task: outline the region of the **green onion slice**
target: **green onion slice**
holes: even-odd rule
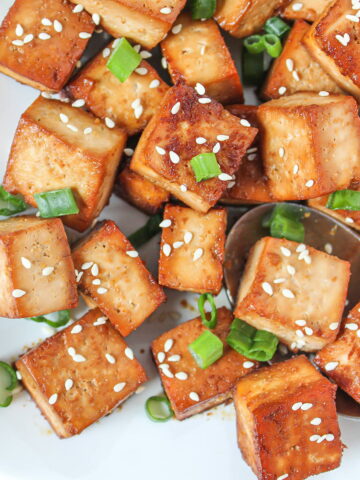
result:
[[[145,225],[136,231],[131,234],[128,239],[135,249],[137,249],[146,243],[158,233],[162,230],[159,226],[162,220],[161,214],[155,214],[149,218]]]
[[[6,191],[3,186],[0,186],[0,216],[10,216],[23,211],[27,209],[27,206],[23,199],[17,196],[11,194]]]
[[[196,156],[191,159],[190,163],[195,175],[196,181],[199,182],[216,177],[222,173],[219,165],[217,161],[215,153],[204,153]]]
[[[58,328],[63,326],[67,324],[70,320],[70,310],[61,310],[63,311],[56,312],[57,320],[52,320],[44,316],[30,317],[30,319],[36,322],[41,323],[45,323],[50,326],[54,328]],[[49,314],[52,315],[54,314]]]
[[[125,38],[121,38],[112,53],[106,65],[113,75],[115,75],[121,82],[125,82],[132,73],[139,65],[141,63],[142,59],[141,55],[137,52],[134,49],[129,42]]]
[[[147,399],[145,405],[145,409],[148,416],[152,421],[157,422],[166,422],[174,416],[174,413],[171,407],[170,403],[168,399],[164,394],[160,396],[153,396]]]
[[[290,30],[290,26],[281,19],[282,18],[276,17],[270,17],[266,22],[264,26],[264,29],[266,33],[273,34],[278,36],[281,37],[285,34]]]
[[[50,218],[79,213],[79,209],[77,205],[73,194],[71,188],[66,188],[62,189],[34,194],[35,199],[42,218]]]
[[[305,210],[297,205],[295,205],[284,203],[280,203],[275,206],[273,210],[265,215],[262,220],[262,227],[266,228],[270,228],[270,233],[272,237],[283,238],[301,243],[304,242],[305,232],[305,228],[301,221]]]
[[[249,53],[252,54],[258,54],[264,51],[265,47],[263,37],[262,35],[252,35],[244,39],[244,46]]]
[[[329,197],[326,206],[327,208],[335,210],[338,209],[353,211],[360,211],[360,191],[351,190],[347,188],[346,190],[342,190],[332,193]]]
[[[257,86],[261,84],[264,74],[264,52],[256,54],[250,54],[245,47],[243,48],[242,55],[242,74],[243,80],[246,85]]]
[[[276,35],[272,34],[264,34],[263,39],[264,45],[267,52],[271,57],[275,58],[279,56],[281,54],[282,50],[282,46],[280,38]]]
[[[196,362],[200,368],[205,369],[222,357],[223,353],[223,342],[214,334],[209,330],[205,330],[198,338],[189,345],[188,344],[188,349],[192,355]]]
[[[198,300],[198,307],[202,321],[203,325],[211,329],[215,328],[217,324],[217,310],[215,302],[213,295],[209,293],[204,293],[206,294],[201,294]],[[204,308],[206,302],[208,302],[211,307],[210,320],[207,319],[207,315]]]
[[[5,362],[0,361],[0,407],[6,407],[10,405],[12,401],[13,397],[10,392],[16,388],[18,384],[18,380],[17,379],[15,370],[11,366]]]
[[[214,15],[216,8],[216,0],[190,0],[189,4],[190,6],[192,18],[196,20],[197,19],[206,19],[210,18]]]

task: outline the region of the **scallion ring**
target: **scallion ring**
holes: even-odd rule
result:
[[[190,160],[190,164],[192,168],[195,175],[196,182],[200,182],[206,180],[216,177],[222,173],[219,165],[217,161],[215,153],[203,153],[194,157]]]
[[[360,191],[351,190],[347,188],[346,190],[342,190],[332,193],[329,197],[326,206],[327,208],[335,210],[339,209],[343,210],[356,211],[360,211]]]
[[[56,311],[57,318],[58,319],[54,321],[50,319],[49,319],[45,316],[30,317],[30,320],[40,323],[45,323],[50,326],[54,328],[58,328],[66,325],[70,320],[70,310],[65,310],[57,312]]]
[[[171,419],[174,415],[171,405],[168,399],[164,394],[160,396],[153,396],[148,398],[145,404],[145,409],[148,416],[152,421],[157,422],[165,422]]]
[[[281,54],[282,50],[282,46],[280,38],[276,35],[272,34],[264,34],[263,39],[264,45],[267,52],[271,57],[275,58],[279,56]]]
[[[10,216],[23,211],[27,209],[27,206],[23,199],[17,196],[11,194],[6,191],[4,187],[0,186],[0,216]]]
[[[72,190],[69,188],[62,189],[38,193],[34,193],[34,199],[36,200],[39,211],[42,218],[50,218],[62,216],[66,215],[70,215],[79,213],[79,209],[76,203]]]
[[[209,293],[204,293],[206,294],[201,294],[198,300],[198,307],[202,321],[203,325],[211,329],[215,329],[217,322],[217,310],[215,302],[213,295]],[[206,301],[211,305],[210,320],[207,319],[207,315],[204,308]]]
[[[281,19],[282,18],[276,17],[270,17],[266,22],[264,26],[265,33],[274,34],[280,37],[284,35],[290,30],[290,26]]]
[[[203,19],[207,19],[211,18],[214,14],[216,9],[216,0],[190,0],[189,4],[191,11],[192,18],[195,20]]]
[[[11,393],[17,386],[18,382],[15,371],[8,363],[0,361],[0,407],[6,407],[10,405],[12,401],[13,397]]]
[[[205,330],[198,338],[188,345],[188,349],[191,354],[199,367],[203,369],[206,369],[220,358],[222,357],[223,353],[223,342],[213,333],[209,330]]]
[[[252,35],[244,39],[244,46],[249,53],[252,54],[258,54],[264,51],[265,49],[264,40],[262,35]]]

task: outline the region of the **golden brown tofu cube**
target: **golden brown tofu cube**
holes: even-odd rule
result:
[[[282,13],[283,17],[290,20],[306,20],[310,22],[314,22],[320,15],[330,4],[332,0],[292,0]]]
[[[223,29],[228,31],[232,35],[239,38],[245,37],[261,30],[267,19],[275,15],[277,11],[286,6],[289,0],[272,0],[268,1],[262,0],[217,0],[217,7],[214,18]]]
[[[278,98],[283,95],[290,95],[298,92],[305,91],[320,92],[320,95],[327,95],[327,93],[341,93],[341,90],[334,81],[310,55],[301,42],[304,35],[309,29],[310,25],[304,21],[297,21],[290,32],[281,54],[274,62],[262,90],[262,96],[267,99]]]
[[[61,219],[42,219],[30,216],[18,216],[0,222],[0,269],[1,273],[0,304],[0,316],[9,318],[28,317],[33,317],[76,307],[78,300],[74,269],[67,237]]]
[[[163,220],[164,226],[162,230],[159,265],[159,283],[164,286],[178,290],[218,294],[222,288],[225,234],[227,219],[226,210],[221,208],[210,210],[204,214],[185,207],[170,205],[166,205]]]
[[[233,317],[230,311],[223,307],[217,310],[218,319],[216,327],[211,331],[224,342],[224,354],[220,359],[205,369],[200,369],[187,347],[200,336],[206,329],[203,324],[200,317],[183,323],[163,334],[152,342],[152,352],[163,385],[177,419],[182,420],[196,414],[220,404],[231,398],[233,389],[239,379],[260,366],[258,362],[249,360],[229,347],[225,342]]]
[[[65,85],[84,51],[95,26],[90,16],[86,12],[74,13],[72,4],[64,0],[16,0],[10,9],[0,28],[0,71],[20,82],[44,91],[57,92]]]
[[[33,195],[37,193],[70,187],[73,191],[80,213],[62,217],[65,224],[79,231],[85,231],[105,206],[111,193],[116,172],[126,140],[126,133],[118,128],[110,129],[89,113],[59,101],[39,97],[25,112],[21,117],[13,142],[4,179],[4,186],[9,192],[23,195],[27,203],[35,207],[37,205]]]
[[[165,299],[165,295],[162,289],[155,281],[130,243],[121,232],[114,222],[106,220],[95,229],[76,246],[73,252],[74,265],[78,272],[77,278],[80,291],[105,314],[120,332],[125,337],[145,321]]]
[[[355,97],[360,101],[360,77],[359,73],[360,69],[360,27],[359,18],[357,14],[358,11],[353,9],[351,0],[336,0],[338,1],[332,2],[313,25],[303,39],[305,45],[309,52],[322,67],[334,80],[340,87]]]
[[[238,383],[234,392],[234,401],[237,419],[237,432],[238,444],[244,458],[259,480],[283,480],[287,478],[294,480],[303,480],[309,476],[334,469],[340,465],[343,447],[340,436],[335,403],[336,387],[319,373],[305,356],[300,356],[263,368],[241,379]]]
[[[238,119],[225,110],[220,104],[208,97],[198,95],[193,88],[185,85],[177,85],[168,91],[163,102],[143,132],[131,162],[132,169],[167,190],[193,209],[203,212],[208,211],[217,201],[226,189],[228,181],[232,180],[232,176],[237,170],[247,149],[251,144],[257,132],[255,128],[241,125]],[[219,178],[215,177],[205,181],[197,182],[190,161],[194,157],[203,153],[209,153],[214,152],[223,175]]]
[[[258,119],[262,133],[262,149],[265,171],[268,177],[271,193],[278,200],[299,200],[312,198],[330,193],[348,187],[358,167],[360,155],[360,121],[357,111],[357,104],[353,97],[341,95],[320,96],[314,93],[299,93],[267,102],[258,107]]]
[[[67,90],[73,98],[85,100],[87,106],[93,114],[103,119],[109,118],[119,126],[124,128],[128,134],[132,135],[144,129],[148,122],[155,112],[169,87],[161,79],[153,68],[144,59],[139,66],[123,84],[106,66],[114,42],[112,42],[83,68],[77,77],[68,85]]]
[[[71,0],[72,2],[83,6],[89,12],[100,16],[101,25],[114,37],[126,37],[150,49],[156,46],[164,37],[170,29],[186,2],[186,0],[95,0]]]
[[[235,178],[233,182],[229,182],[228,187],[225,191],[221,199],[221,203],[238,205],[239,204],[250,203],[269,202],[273,201],[268,184],[268,179],[265,174],[260,147],[260,133],[259,131],[247,152],[238,170],[235,174]],[[257,106],[243,105],[228,105],[227,109],[230,113],[241,119],[247,120],[252,126],[258,128],[257,115]]]
[[[358,402],[360,403],[360,302],[350,312],[348,316],[343,322],[341,334],[334,343],[329,344],[316,355],[315,362],[327,376],[331,379]]]
[[[60,438],[67,438],[80,433],[86,428],[104,416],[109,414],[120,404],[136,391],[139,386],[147,380],[145,371],[119,333],[97,308],[86,313],[81,319],[46,340],[41,344],[23,356],[15,363],[22,376],[22,381],[45,417]]]
[[[122,198],[137,208],[149,214],[153,214],[161,210],[164,204],[169,201],[170,197],[169,193],[132,170],[126,165],[116,179],[116,193]]]
[[[317,250],[311,247],[284,239],[264,237],[255,244],[250,253],[241,281],[234,315],[259,329],[264,329],[273,333],[292,350],[316,351],[335,340],[345,303],[350,275],[350,263]]]
[[[243,101],[242,85],[233,60],[216,23],[211,19],[205,21],[193,20],[189,14],[183,13],[177,20],[172,32],[161,42],[162,53],[166,60],[171,77],[174,84],[183,81],[190,86],[194,86],[199,82],[206,90],[207,95],[224,104]]]

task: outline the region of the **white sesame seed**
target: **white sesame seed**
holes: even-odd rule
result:
[[[206,97],[202,98],[199,98],[198,101],[200,104],[206,104],[211,103],[211,99]]]
[[[189,244],[191,241],[193,237],[193,234],[190,232],[185,232],[184,236],[184,240],[185,244]]]
[[[278,92],[280,95],[284,95],[282,94],[286,93],[287,89],[285,86],[281,86],[282,87],[279,87]]]
[[[127,255],[132,258],[137,258],[139,255],[137,251],[133,250],[128,250],[127,252],[126,250],[126,255]]]
[[[12,292],[12,296],[15,298],[20,298],[26,294],[26,292],[20,289],[14,289]]]
[[[292,10],[295,11],[300,11],[303,7],[303,3],[301,3],[297,2],[299,3],[294,3],[292,6]]]
[[[180,361],[181,358],[180,355],[176,354],[177,355],[173,355],[169,357],[168,356],[168,361],[171,362],[176,362]]]
[[[318,95],[321,96],[326,97],[324,96],[329,96],[329,92],[325,91],[319,91]]]
[[[76,354],[72,357],[74,361],[78,363],[85,362],[86,360],[87,359],[83,356],[79,354]]]
[[[56,394],[51,395],[49,399],[48,398],[48,402],[50,405],[54,405],[57,401],[58,397],[58,394],[54,393]]]
[[[171,113],[174,115],[178,113],[180,109],[181,104],[180,102],[176,102],[171,109]]]
[[[70,356],[74,356],[76,353],[75,349],[73,347],[69,347],[67,350]]]
[[[55,267],[52,267],[48,266],[50,267],[46,267],[42,270],[42,274],[43,276],[47,276],[51,275],[52,272],[53,274],[54,268]]]
[[[195,141],[196,141],[196,143],[200,145],[206,143],[207,140],[203,137],[197,137]]]
[[[346,323],[345,326],[345,328],[351,330],[351,331],[355,331],[358,330],[358,325],[355,323]]]
[[[198,402],[200,400],[199,395],[195,392],[190,392],[189,397],[192,400],[196,402]]]
[[[16,36],[20,37],[21,36],[24,34],[24,30],[21,24],[17,24],[15,31]]]
[[[286,267],[289,274],[293,276],[294,274],[295,276],[296,270],[293,266],[289,265],[286,266],[288,267]]]
[[[83,5],[79,4],[75,6],[73,10],[73,13],[80,13],[82,12],[84,8]]]
[[[325,435],[324,436],[327,441],[333,441],[335,438],[333,434],[327,434]]]
[[[165,243],[162,248],[162,250],[164,254],[166,257],[170,256],[171,252],[171,250],[172,250],[170,245],[166,243]]]
[[[197,248],[199,249],[196,249],[193,255],[193,261],[196,261],[202,257],[203,253],[204,253],[202,248]]]
[[[83,99],[78,99],[72,103],[72,107],[79,108],[79,107],[83,107],[85,104],[85,100]]]
[[[109,117],[105,117],[105,124],[107,127],[111,129],[115,127],[115,122],[111,119]]]
[[[228,181],[232,180],[232,176],[229,176],[231,175],[224,173],[220,173],[222,174],[218,175],[218,179],[222,181]]]
[[[351,21],[357,23],[359,22],[359,18],[355,15],[348,14],[344,16],[346,17],[346,18]]]
[[[156,88],[160,85],[160,81],[158,79],[154,79],[154,81],[153,79],[149,85],[149,88],[152,89]]]
[[[225,141],[229,139],[229,136],[227,135],[217,135],[217,137],[216,137],[218,141]]]
[[[308,180],[305,184],[306,187],[311,188],[314,184],[314,180]]]
[[[277,476],[277,480],[286,480],[284,479],[288,478],[289,475],[288,474],[284,474],[282,475],[278,477]]]
[[[131,148],[125,148],[124,151],[125,155],[130,156],[132,156],[134,154],[134,150]]]
[[[94,13],[92,16],[92,21],[93,21],[95,25],[99,25],[100,23],[100,15],[98,13]]]
[[[264,282],[261,284],[262,288],[265,292],[266,293],[271,296],[273,295],[273,289],[270,283],[266,282]]]
[[[254,362],[249,361],[245,361],[244,363],[243,361],[243,367],[246,369],[252,368],[255,365]]]
[[[156,146],[155,145],[155,150],[161,155],[165,155],[166,153],[166,152],[162,147]]]
[[[135,68],[135,72],[140,75],[143,76],[144,76],[148,73],[148,69],[144,67],[140,67],[136,69]]]
[[[173,248],[176,249],[177,249],[184,245],[184,242],[182,241],[178,241],[173,243]]]
[[[285,149],[282,147],[280,147],[279,150],[279,155],[282,159],[284,157],[285,153]]]
[[[79,325],[75,325],[71,330],[71,334],[75,334],[80,333],[83,329],[83,327],[82,326],[78,324]]]
[[[165,369],[169,369],[169,365],[167,363],[163,363],[158,366],[161,370]]]
[[[344,46],[347,46],[350,40],[350,36],[347,34],[342,35],[338,34],[334,36],[338,41],[338,42]]]
[[[292,410],[295,411],[299,410],[302,406],[303,405],[302,402],[297,402],[292,405]]]
[[[182,192],[186,192],[187,190],[187,186],[185,184],[181,184],[183,185],[180,185],[180,189]]]
[[[158,351],[157,358],[161,365],[164,361],[166,356],[164,352],[159,352]]]
[[[136,45],[132,48],[138,53],[139,53],[141,49],[141,45],[139,44]]]
[[[164,350],[167,354],[170,351],[174,344],[174,340],[172,339],[167,339],[164,345]]]
[[[298,319],[300,320],[296,320],[294,323],[299,326],[302,327],[306,325],[306,321],[302,319]]]
[[[177,372],[175,375],[176,378],[183,381],[188,379],[188,375],[184,372]]]
[[[32,264],[30,260],[25,257],[21,257],[21,262],[24,268],[29,269],[32,267]]]
[[[325,370],[328,371],[332,371],[336,369],[339,364],[340,363],[335,361],[333,362],[328,362],[325,366]]]
[[[166,377],[170,378],[174,378],[174,374],[171,372],[169,368],[164,368],[163,367],[162,372]]]
[[[85,128],[83,132],[85,134],[83,135],[87,135],[91,133],[92,133],[92,128],[90,127],[86,127],[88,128]]]
[[[115,364],[116,362],[116,360],[114,356],[108,353],[106,353],[105,356],[106,360],[111,364]]]
[[[159,225],[160,228],[167,228],[171,226],[172,224],[171,220],[169,219],[164,219]]]
[[[317,426],[321,424],[322,423],[322,419],[318,417],[313,418],[310,422],[310,424]]]
[[[296,163],[293,168],[293,174],[297,174],[299,170],[299,167]]]
[[[68,378],[65,382],[64,387],[65,385],[65,390],[68,391],[73,387],[74,383],[72,379]]]
[[[286,64],[287,70],[290,72],[292,72],[294,67],[294,63],[292,59],[288,58],[288,60],[287,58],[285,62]]]
[[[139,119],[143,113],[144,110],[142,105],[141,105],[136,108],[135,107],[134,115],[136,119]]]
[[[173,34],[177,34],[181,32],[182,28],[182,24],[178,24],[174,26],[171,31],[172,31]]]
[[[295,350],[297,347],[297,342],[292,342],[290,346],[291,351],[292,350]]]
[[[319,435],[315,434],[316,435],[313,435],[308,439],[312,442],[318,441],[321,437]]]
[[[45,17],[43,19],[42,17],[41,24],[45,26],[50,26],[52,25],[52,21],[49,19]]]
[[[101,280],[99,279],[94,279],[92,282],[93,285],[100,285],[101,284]]]
[[[313,335],[313,329],[312,329],[309,327],[305,327],[304,330],[306,335],[310,336]]]
[[[75,128],[75,126],[71,124],[67,124],[66,127],[72,131],[75,132],[79,131],[78,130],[76,126]]]
[[[161,62],[161,66],[162,64],[163,69],[167,69],[167,61],[165,57],[162,57]]]
[[[326,253],[331,254],[333,250],[332,244],[331,243],[327,243],[324,245],[324,249]]]
[[[240,122],[241,125],[245,127],[249,127],[251,126],[248,120],[244,119],[241,119]]]
[[[141,102],[141,99],[140,98],[136,98],[131,104],[131,106],[134,110],[135,109],[139,106],[140,106]]]
[[[281,252],[284,256],[289,257],[291,256],[291,251],[287,248],[283,246],[280,247]]]
[[[54,30],[59,33],[62,32],[63,28],[63,26],[61,22],[56,19],[54,21],[53,27],[54,25]]]
[[[99,317],[93,324],[94,326],[98,326],[103,325],[107,322],[107,318],[105,317]]]
[[[93,262],[84,262],[86,263],[82,264],[81,268],[82,270],[86,270],[90,268],[93,264]]]
[[[295,332],[298,337],[302,338],[304,337],[304,333],[300,330],[298,328]]]
[[[39,34],[38,37],[39,39],[43,40],[47,40],[51,38],[52,37],[48,34],[44,32],[43,32]]]
[[[306,245],[304,244],[299,244],[296,249],[296,252],[302,252],[306,250]]]
[[[350,217],[346,217],[345,220],[346,223],[354,223],[354,220]]]
[[[113,388],[113,390],[117,393],[121,392],[124,388],[126,384],[125,382],[123,382],[116,384]]]
[[[126,347],[124,351],[125,354],[127,358],[130,358],[128,359],[132,360],[134,359],[134,355],[133,351],[130,347]]]
[[[144,59],[147,59],[152,57],[152,53],[149,52],[145,50],[144,50],[140,52],[140,56]]]
[[[67,124],[69,120],[68,116],[66,114],[62,113],[60,113],[59,116],[60,120],[64,123]]]
[[[80,32],[79,34],[79,38],[82,39],[89,39],[91,36],[91,34],[87,32]]]
[[[339,323],[337,322],[333,322],[329,325],[329,329],[333,331],[337,329],[339,325]]]
[[[22,375],[20,371],[16,370],[16,375],[17,379],[21,381],[22,379]]]
[[[200,95],[205,95],[206,91],[204,86],[200,83],[196,83],[195,88],[196,92]]]
[[[110,54],[111,52],[110,48],[105,48],[102,53],[103,58],[107,58]]]
[[[293,78],[297,81],[301,80],[300,79],[297,71],[293,71],[292,74]]]
[[[173,164],[178,164],[180,160],[180,159],[179,155],[174,152],[175,151],[170,151],[169,154],[170,159]]]
[[[105,294],[108,290],[108,289],[103,287],[99,287],[97,290],[97,293],[100,294]]]
[[[289,289],[282,289],[282,295],[287,298],[291,299],[295,298],[295,296],[293,292]]]
[[[93,276],[97,276],[99,273],[99,268],[97,264],[95,263],[94,263],[91,268],[91,273]]]
[[[165,15],[170,14],[172,10],[170,7],[165,7],[160,9],[160,13],[164,14]]]
[[[284,283],[286,281],[285,278],[277,278],[273,280],[273,283],[276,284]]]
[[[29,43],[34,39],[34,35],[30,34],[29,34],[25,36],[23,40],[24,45],[25,44]]]
[[[22,40],[13,40],[12,43],[13,45],[18,46],[23,46],[24,44]]]
[[[219,142],[217,142],[214,146],[212,151],[216,154],[217,153],[220,151],[221,146]]]

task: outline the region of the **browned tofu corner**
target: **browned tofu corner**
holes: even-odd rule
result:
[[[333,0],[301,0],[301,2],[298,0],[292,0],[284,10],[283,10],[281,15],[285,18],[291,20],[305,20],[310,22],[314,22],[330,4]]]

